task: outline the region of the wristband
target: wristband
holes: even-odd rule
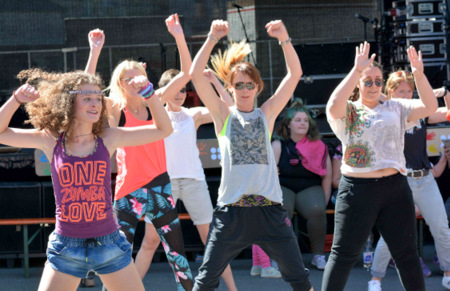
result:
[[[22,105],[26,103],[27,102],[22,102],[18,100],[17,96],[14,94],[17,92],[13,91],[13,96],[16,102],[20,104],[18,105]]]
[[[446,118],[450,123],[450,110],[448,110],[446,114]]]
[[[282,46],[283,46],[289,43],[289,41],[290,43],[292,39],[290,38],[289,37],[286,41],[282,41],[284,42],[279,41],[279,45]]]
[[[213,42],[217,44],[219,40],[219,39],[210,33],[208,34],[208,38],[210,38]]]
[[[149,82],[148,83],[144,88],[142,88],[139,92],[139,94],[146,100],[152,97],[154,94],[153,84]]]
[[[448,90],[446,86],[443,86],[444,90],[444,94],[440,97],[445,97],[447,94]]]

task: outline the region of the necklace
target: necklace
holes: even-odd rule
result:
[[[75,138],[85,136],[93,134],[92,131],[91,133],[79,135],[72,137]]]

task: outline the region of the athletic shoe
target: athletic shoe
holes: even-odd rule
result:
[[[432,272],[431,271],[426,265],[423,261],[421,257],[420,260],[423,272],[424,277],[428,277],[431,276]]]
[[[250,274],[252,276],[260,276],[262,271],[262,267],[260,266],[252,266]]]
[[[450,290],[450,276],[446,276],[445,273],[442,280],[442,284],[445,288]]]
[[[325,255],[314,255],[313,259],[311,263],[314,266],[318,269],[320,270],[324,270],[326,265],[326,262]]]
[[[280,278],[282,277],[280,272],[275,269],[276,268],[270,267],[266,267],[268,268],[263,268],[261,272],[261,277],[264,278]]]
[[[368,291],[381,291],[382,289],[381,290],[381,285],[380,281],[376,280],[372,280],[368,282]]]

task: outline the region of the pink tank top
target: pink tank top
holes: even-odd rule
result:
[[[56,233],[64,236],[76,238],[93,238],[107,235],[116,231],[119,227],[112,208],[111,179],[110,156],[108,151],[100,137],[96,137],[96,146],[93,153],[85,157],[69,156],[66,152],[64,146],[64,133],[58,139],[54,149],[51,167],[52,177],[56,206]]]
[[[118,200],[132,192],[142,187],[147,184],[156,177],[168,171],[167,169],[164,140],[154,142],[139,146],[125,147],[117,149],[116,157],[118,173],[116,179],[116,188],[114,200]],[[153,120],[142,121],[137,119],[125,108],[123,111],[126,119],[124,127],[133,127],[151,124],[153,124]]]

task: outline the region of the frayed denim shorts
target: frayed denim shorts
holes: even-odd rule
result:
[[[47,252],[48,262],[52,268],[60,272],[80,278],[86,278],[89,271],[93,271],[100,275],[112,273],[121,270],[130,264],[132,260],[132,246],[127,240],[125,235],[118,230],[110,234],[95,238],[84,239],[67,237],[53,232],[49,237]]]

